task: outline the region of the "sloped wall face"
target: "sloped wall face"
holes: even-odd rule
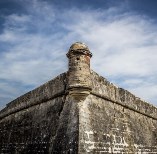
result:
[[[76,144],[73,144],[75,138],[72,138],[71,144],[75,146],[67,146],[70,145],[68,136],[70,136],[70,129],[67,131],[70,124],[68,114],[72,116],[71,104],[65,103],[66,96],[65,95],[66,77],[66,73],[59,76],[38,88],[18,98],[12,102],[8,104],[8,106],[0,112],[0,153],[7,154],[24,154],[57,153],[58,147],[58,143],[62,149],[58,149],[63,152],[69,148],[74,149]],[[61,141],[64,137],[66,142],[66,148]]]
[[[60,117],[60,121],[59,125],[55,138],[53,145],[52,154],[78,154],[78,144],[79,126],[79,116],[78,112],[79,110],[78,106],[78,102],[69,95],[67,96],[66,97],[66,101],[65,99],[64,107],[61,113]]]
[[[0,122],[0,153],[11,154],[18,153],[22,154],[23,153],[34,153],[32,154],[41,153],[49,153],[49,149],[51,151],[53,147],[53,143],[57,130],[59,123],[59,119],[63,106],[63,101],[64,103],[63,97],[58,97],[58,98],[48,101],[39,105],[36,105],[30,108],[21,111],[4,118]]]
[[[80,140],[79,149],[80,153],[98,153],[100,152],[125,154],[128,153],[141,153],[143,152],[152,154],[153,153],[157,153],[157,121],[150,118],[142,115],[133,111],[128,110],[121,106],[97,97],[96,96],[90,95],[81,105],[79,117],[80,123],[79,129],[80,131],[79,142]]]
[[[108,153],[124,154],[129,153],[144,153],[153,154],[157,153],[157,131],[156,108],[140,100],[138,104],[136,101],[135,96],[124,90],[118,88],[111,84],[107,81],[93,72],[92,74],[93,90],[89,96],[87,97],[85,101],[80,102],[79,119],[79,153],[101,153],[99,152]],[[141,113],[138,109],[138,106],[141,106]]]

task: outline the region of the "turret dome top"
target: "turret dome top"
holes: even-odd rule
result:
[[[72,44],[70,48],[68,53],[67,54],[68,58],[71,53],[75,54],[75,53],[79,54],[90,55],[88,56],[92,57],[92,53],[90,52],[88,46],[84,43],[80,42],[76,42]]]
[[[88,46],[84,43],[80,42],[76,42],[72,44],[70,48],[70,50],[88,50],[89,52],[89,50]]]

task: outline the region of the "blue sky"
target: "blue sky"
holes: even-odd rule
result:
[[[9,102],[19,96],[35,88],[63,72],[67,71],[68,65],[66,54],[71,44],[77,41],[83,42],[87,44],[93,54],[91,61],[91,68],[98,73],[106,78],[113,83],[130,91],[137,96],[157,106],[157,21],[157,0],[70,0],[67,1],[63,0],[1,0],[0,3],[0,108],[2,108]]]

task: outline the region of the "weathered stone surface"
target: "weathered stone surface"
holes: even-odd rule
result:
[[[78,123],[79,125],[79,120],[78,116],[79,116],[78,110],[79,112],[78,106],[78,102],[69,96],[66,97],[66,98],[64,107],[60,117],[60,121],[56,136],[54,142],[53,147],[51,151],[51,153],[62,153],[77,154],[78,148],[78,144],[79,140],[78,138],[79,130]]]
[[[92,56],[88,48],[85,44],[79,42],[75,42],[70,48],[67,54],[67,56],[69,59],[69,69],[67,75],[68,77],[67,82],[68,80],[67,86],[67,90],[68,90],[70,94],[74,94],[75,96],[80,94],[80,90],[82,95],[83,95],[83,93],[88,95],[91,90],[90,70],[90,59]]]
[[[65,73],[60,75],[53,80],[52,80],[37,88],[25,94],[14,100],[8,104],[7,103],[7,107],[2,110],[1,109],[0,115],[0,119],[6,116],[16,112],[30,107],[34,105],[42,103],[52,99],[56,97],[64,94],[66,86],[66,75]]]
[[[90,59],[92,56],[88,47],[84,44],[77,42],[71,46],[67,55],[69,59],[69,68],[68,72],[61,75],[30,92],[9,103],[0,113],[0,153],[3,154],[56,154],[88,154],[102,153],[111,154],[132,154],[136,153],[155,154],[157,153],[157,108],[135,96],[126,90],[117,87],[90,69]]]
[[[92,89],[92,93],[98,96],[103,98],[103,97],[113,102],[121,105],[125,107],[135,111],[151,117],[157,120],[157,108],[150,104],[142,100],[129,92],[128,91],[118,87],[108,81],[104,78],[100,76],[96,73],[93,71],[91,71]]]
[[[22,110],[19,112],[14,113],[16,114],[12,114],[4,118],[0,121],[0,139],[1,137],[0,146],[0,153],[34,153],[32,154],[39,153],[47,153],[49,152],[50,144],[52,144],[56,134],[59,123],[60,111],[61,113],[64,104],[63,103],[63,99],[64,98],[61,97],[54,99],[46,102],[46,103],[33,106],[28,109]]]
[[[107,153],[124,153],[122,154],[131,153],[157,153],[157,137],[156,139],[157,133],[157,121],[154,121],[153,119],[128,109],[122,106],[98,97],[97,96],[89,95],[84,102],[80,103],[80,107],[79,122],[79,153],[101,153],[99,152]]]

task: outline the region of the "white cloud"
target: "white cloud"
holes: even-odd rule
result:
[[[9,45],[1,55],[0,58],[0,79],[4,79],[13,82],[19,82],[21,85],[21,93],[17,92],[17,96],[24,92],[25,92],[25,85],[31,85],[35,87],[46,81],[67,70],[67,59],[65,55],[71,43],[78,41],[82,41],[87,44],[93,53],[92,64],[92,69],[96,71],[103,76],[111,80],[120,86],[128,89],[145,99],[153,102],[157,97],[156,85],[157,81],[156,79],[148,80],[157,77],[157,53],[156,55],[157,47],[157,29],[155,23],[148,18],[130,13],[120,13],[120,9],[115,8],[111,8],[107,10],[87,10],[85,11],[72,8],[68,10],[57,10],[46,2],[32,1],[27,7],[29,14],[13,14],[7,17],[6,18],[5,27],[3,32],[0,36],[0,43],[6,42]],[[3,96],[6,97],[10,95],[11,91],[14,92],[14,90],[6,90]],[[8,89],[15,89],[15,86]],[[147,80],[143,80],[144,77]]]

